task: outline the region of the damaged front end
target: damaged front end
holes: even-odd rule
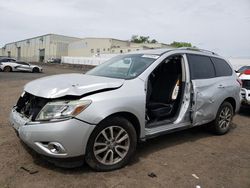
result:
[[[72,96],[67,96],[54,99],[48,99],[40,97],[38,97],[26,92],[24,92],[24,93],[19,99],[15,108],[16,111],[24,116],[28,119],[33,122],[36,121],[56,121],[73,117],[79,114],[91,104],[91,100],[80,100],[80,97]]]
[[[91,104],[92,100],[83,100],[86,96],[98,93],[112,90],[120,88],[123,84],[125,80],[119,79],[114,79],[88,75],[76,74],[64,74],[41,78],[37,80],[31,82],[25,85],[24,92],[19,99],[15,107],[15,110],[30,121],[56,121],[64,119],[73,117],[79,114]]]
[[[85,121],[79,116],[88,106],[92,104],[93,99],[86,96],[94,95],[98,93],[118,89],[123,85],[124,80],[118,79],[105,78],[94,76],[90,76],[79,74],[70,74],[68,75],[57,75],[38,79],[25,85],[23,94],[21,95],[16,104],[12,109],[10,115],[10,122],[16,132],[21,140],[34,150],[39,153],[46,156],[60,158],[64,158],[81,156],[85,154],[86,145],[89,137],[95,126],[95,124]]]
[[[50,99],[35,96],[27,92],[24,92],[19,99],[17,103],[13,108],[10,115],[10,122],[20,139],[31,148],[37,152],[45,156],[62,158],[75,157],[83,155],[86,147],[85,143],[94,127],[94,126],[80,120],[81,119],[73,118],[83,111],[92,102],[89,100],[82,100],[80,96],[66,96],[58,98]]]
[[[41,110],[50,100],[51,99],[47,99],[40,97],[35,96],[26,92],[24,92],[19,99],[16,105],[16,106],[15,110],[19,113],[23,115],[27,118],[32,121],[35,121],[36,117]]]

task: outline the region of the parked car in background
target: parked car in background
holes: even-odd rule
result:
[[[36,72],[42,72],[42,67],[35,65],[30,64],[22,61],[18,61],[12,58],[5,58],[0,60],[0,70],[6,72],[14,72],[19,71]]]
[[[16,62],[17,60],[13,58],[5,57],[1,57],[0,59],[0,63],[3,62]]]
[[[236,71],[238,74],[238,75],[242,73],[246,70],[249,69],[250,71],[250,66],[243,66]]]
[[[244,71],[240,73],[239,78],[241,79],[242,83],[241,95],[242,99],[242,103],[243,107],[245,105],[250,105],[250,65],[249,67],[248,65],[249,69],[244,69]]]
[[[56,63],[60,64],[61,63],[61,59],[59,58],[51,58],[47,60],[47,63]]]
[[[13,127],[24,142],[37,152],[48,157],[59,158],[66,158],[79,157],[85,160],[90,167],[98,171],[108,171],[120,168],[126,165],[135,153],[138,141],[143,141],[160,135],[209,123],[214,133],[221,135],[225,134],[230,130],[230,126],[233,116],[240,108],[240,91],[241,87],[239,79],[229,63],[222,57],[212,52],[196,49],[184,48],[182,49],[163,49],[140,51],[117,56],[96,67],[85,74],[65,74],[46,77],[30,82],[24,87],[24,91],[11,111],[10,120]]]

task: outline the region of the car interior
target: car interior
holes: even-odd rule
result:
[[[148,81],[147,87],[146,106],[146,115],[147,125],[162,122],[169,121],[169,123],[173,121],[177,115],[181,105],[180,104],[183,94],[184,88],[184,84],[182,72],[182,65],[183,59],[182,55],[175,55],[170,57],[169,57],[162,62],[150,75]]]

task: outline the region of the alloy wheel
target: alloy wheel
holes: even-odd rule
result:
[[[117,126],[109,126],[104,129],[100,132],[96,138],[94,143],[93,150],[95,157],[98,161],[99,162],[105,165],[113,165],[119,162],[124,159],[124,158],[127,154],[129,150],[130,144],[130,139],[128,134],[124,128]]]
[[[232,117],[232,113],[229,107],[225,106],[227,107],[223,108],[219,116],[219,127],[223,129],[225,129],[229,127]]]

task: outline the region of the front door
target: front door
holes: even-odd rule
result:
[[[21,71],[31,71],[31,68],[29,64],[24,62],[18,62],[18,64],[19,64],[16,68]]]

